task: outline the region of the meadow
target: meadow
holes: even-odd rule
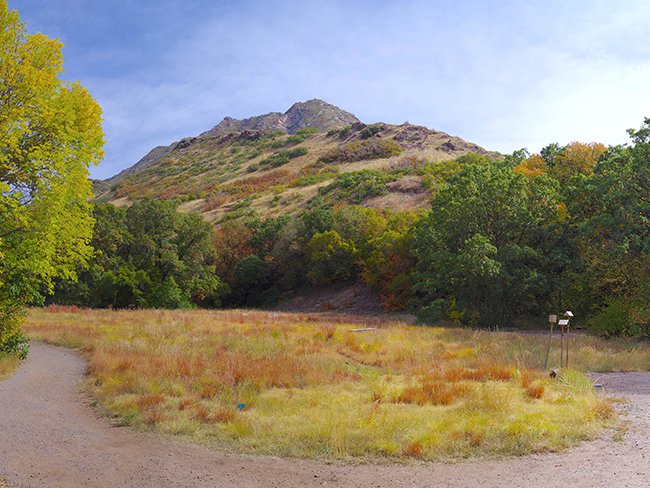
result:
[[[51,307],[31,310],[24,328],[32,339],[81,350],[89,362],[87,386],[101,410],[120,424],[176,436],[222,450],[258,454],[339,459],[445,459],[475,456],[500,456],[559,450],[594,437],[614,422],[611,402],[598,396],[583,371],[642,370],[650,369],[650,346],[642,343],[603,340],[584,335],[571,337],[571,367],[553,381],[541,368],[548,340],[544,335],[413,326],[373,317],[243,311],[117,311]],[[560,362],[556,346],[549,365]]]

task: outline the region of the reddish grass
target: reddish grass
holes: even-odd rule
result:
[[[167,418],[163,411],[159,409],[148,410],[144,415],[143,418],[144,423],[148,425],[154,425],[163,421]]]
[[[178,404],[178,410],[182,411],[186,410],[197,403],[195,399],[186,397],[186,398],[181,399]]]
[[[420,457],[422,454],[423,448],[422,444],[418,441],[414,441],[406,445],[403,450],[403,455],[410,457]]]
[[[382,392],[378,391],[373,391],[371,395],[371,402],[374,403],[380,403],[382,402],[384,398],[384,394]]]
[[[545,391],[545,386],[539,381],[534,380],[529,372],[524,372],[521,376],[521,386],[526,392],[529,397],[536,399],[541,399]]]
[[[236,414],[233,410],[223,407],[219,407],[213,410],[202,404],[200,404],[193,407],[194,418],[201,422],[211,424],[232,422],[236,418]]]
[[[444,376],[445,380],[452,382],[457,382],[462,380],[481,381],[508,381],[512,379],[513,375],[512,369],[507,367],[496,364],[486,364],[474,369],[456,367],[445,370]]]
[[[324,336],[326,341],[330,341],[333,337],[336,330],[336,326],[332,324],[327,324],[323,326],[323,330]]]
[[[460,441],[465,443],[472,447],[480,447],[484,443],[485,439],[484,433],[480,432],[457,431],[450,434],[450,438],[456,441]]]
[[[158,394],[146,394],[140,396],[137,402],[141,410],[147,410],[155,408],[161,405],[165,400],[165,396]]]
[[[396,403],[411,403],[421,405],[427,404],[438,405],[449,405],[462,398],[466,393],[466,388],[463,384],[445,382],[435,378],[423,378],[419,385],[406,387],[399,393],[395,399]]]

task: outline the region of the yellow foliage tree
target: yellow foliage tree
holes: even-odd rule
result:
[[[564,147],[562,151],[555,159],[554,164],[550,169],[549,173],[558,179],[565,179],[573,175],[578,174],[590,175],[599,159],[604,154],[607,149],[605,145],[596,142],[588,143],[582,143],[574,141]]]
[[[515,172],[523,175],[530,179],[546,174],[559,180],[563,180],[577,174],[591,175],[596,164],[607,149],[605,145],[596,142],[584,143],[574,141],[561,148],[557,145],[548,146],[553,149],[549,151],[542,150],[542,154],[534,154],[523,161],[514,168]]]
[[[91,253],[92,221],[90,210],[91,185],[88,179],[88,166],[99,162],[102,157],[103,136],[100,107],[79,83],[68,83],[61,80],[63,58],[61,43],[42,34],[28,35],[17,11],[9,9],[6,1],[0,0],[0,326],[0,349],[18,333],[18,317],[23,306],[38,297],[41,289],[52,289],[52,279],[59,277],[74,278],[77,266],[85,263]]]

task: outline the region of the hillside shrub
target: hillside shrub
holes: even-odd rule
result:
[[[333,137],[337,136],[340,137],[344,137],[349,134],[352,130],[352,126],[348,125],[338,129],[332,129],[327,132],[327,136],[329,137]]]
[[[298,147],[292,149],[286,150],[282,150],[275,153],[269,157],[263,160],[259,163],[260,167],[267,168],[275,168],[283,165],[287,163],[292,159],[306,155],[308,153],[308,149],[304,147]]]
[[[307,136],[315,134],[316,134],[320,131],[316,128],[307,126],[309,127],[304,127],[297,130],[296,130],[294,134],[298,136]]]
[[[362,130],[361,130],[359,134],[362,139],[367,139],[379,133],[382,129],[381,125],[377,124],[373,124],[366,127]]]
[[[322,194],[330,194],[332,198],[338,201],[343,200],[351,203],[358,204],[362,203],[365,199],[386,194],[389,192],[387,184],[395,180],[395,176],[385,172],[376,170],[361,170],[361,171],[345,173],[338,176],[334,182],[320,190]]]
[[[321,161],[325,163],[342,162],[350,162],[386,158],[398,155],[402,153],[404,149],[397,141],[391,140],[371,139],[373,140],[355,141],[351,142],[341,147],[337,148],[331,150],[321,157]]]
[[[273,141],[270,145],[273,148],[277,148],[289,146],[298,144],[304,142],[307,138],[309,134],[295,132],[297,133],[293,135],[290,135],[285,138]]]

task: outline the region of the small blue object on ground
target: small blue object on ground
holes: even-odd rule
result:
[[[236,408],[241,411],[243,411],[246,407],[247,406],[243,403],[240,403],[236,405]]]

